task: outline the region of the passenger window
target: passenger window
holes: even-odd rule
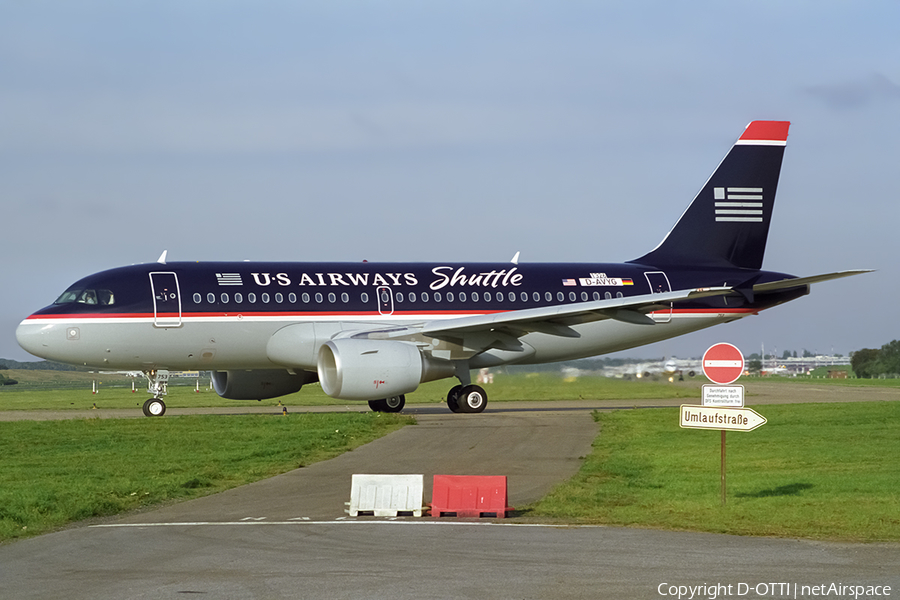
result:
[[[404,299],[404,297],[402,293],[398,292],[395,297],[397,302],[400,303],[402,303]]]
[[[621,292],[617,292],[616,297],[619,298],[623,298],[623,293]]]
[[[270,297],[268,293],[262,293],[261,296],[261,301],[264,303],[269,303],[270,299]]]
[[[202,301],[202,297],[200,293],[194,293],[193,298],[195,304],[198,304]]]
[[[426,292],[422,292],[420,296],[422,301],[423,302],[427,302],[429,299],[428,293]]]
[[[501,292],[496,292],[496,297],[497,301],[503,301],[503,293]]]
[[[576,296],[575,292],[570,292],[569,294],[569,298],[572,302],[576,301]]]
[[[234,301],[237,303],[242,303],[243,299],[243,297],[241,293],[235,293],[234,296]]]
[[[215,295],[212,293],[208,293],[207,296],[207,302],[210,304],[215,304],[216,300],[215,299]]]
[[[563,302],[565,299],[565,297],[563,293],[562,292],[558,292],[557,294],[557,298],[559,302]]]
[[[296,304],[297,300],[296,292],[295,294],[293,292],[289,294],[288,299],[291,304]]]
[[[343,294],[342,292],[341,298],[343,303],[348,303],[349,301],[349,294],[345,292]]]
[[[479,295],[477,291],[473,291],[472,293],[471,291],[471,298],[473,302],[477,302],[479,299]]]
[[[595,292],[597,291],[593,292],[593,300],[597,301],[600,300],[600,296],[599,292]]]
[[[416,296],[414,292],[409,292],[408,296],[410,302],[415,302],[416,298]]]
[[[521,292],[520,296],[522,301],[525,302],[528,300],[528,294],[525,292]]]
[[[583,301],[587,301],[588,299],[588,293],[583,291],[581,294],[581,300]]]
[[[453,302],[453,292],[447,292],[447,302]]]
[[[336,301],[336,297],[335,293],[331,292],[328,295],[328,299],[329,303],[334,304]]]
[[[460,293],[459,291],[459,299],[461,302],[465,302],[467,300],[466,293],[461,291]]]
[[[534,291],[532,297],[534,302],[539,302],[540,300],[540,293]]]
[[[366,292],[362,292],[360,297],[363,304],[367,304],[369,300],[368,294]],[[384,301],[387,302],[387,296]]]
[[[322,293],[316,293],[315,296],[315,301],[318,303],[322,303],[323,301],[323,297]]]
[[[609,292],[605,292],[604,296],[607,300],[612,298],[612,294]]]
[[[310,299],[310,297],[308,293],[304,292],[301,296],[301,299],[304,304],[305,304],[309,303]]]
[[[516,298],[516,296],[514,292],[509,292],[508,294],[508,298],[510,302],[514,302]]]
[[[275,296],[275,301],[280,304],[281,303],[283,302],[283,294],[281,293],[276,293]]]
[[[220,296],[222,303],[226,303],[226,305],[229,301],[229,295],[226,293],[222,293]]]
[[[435,302],[440,302],[442,298],[441,293],[439,292],[435,292],[434,294],[434,298]]]
[[[248,294],[248,302],[253,303],[255,303],[257,298],[256,299],[256,294],[252,292],[251,292],[249,293]]]

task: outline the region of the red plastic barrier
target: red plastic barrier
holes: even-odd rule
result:
[[[432,516],[439,517],[446,513],[455,513],[459,517],[480,517],[487,513],[492,514],[498,518],[505,518],[506,512],[514,509],[507,505],[507,476],[472,476],[434,475],[431,509]]]

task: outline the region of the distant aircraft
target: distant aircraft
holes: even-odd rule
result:
[[[27,317],[17,328],[18,343],[31,354],[51,360],[106,369],[139,370],[147,375],[152,396],[143,406],[147,416],[163,415],[168,370],[211,370],[214,388],[223,398],[245,400],[273,398],[299,391],[302,386],[319,380],[325,393],[337,399],[367,401],[374,411],[397,412],[421,382],[454,377],[460,382],[447,392],[447,405],[453,412],[483,412],[488,401],[484,388],[472,384],[470,370],[506,364],[529,364],[568,360],[623,350],[733,321],[806,295],[811,284],[864,272],[855,269],[802,278],[761,270],[789,123],[774,121],[752,121],[671,230],[653,251],[626,263],[517,264],[474,263],[412,263],[164,262],[127,266],[90,275],[73,284],[53,304]]]
[[[769,368],[763,370],[765,375],[788,375],[789,372],[786,366],[777,366]]]

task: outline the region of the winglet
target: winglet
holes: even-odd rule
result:
[[[164,250],[160,256],[157,262],[161,264],[166,264],[166,262],[167,250]]]

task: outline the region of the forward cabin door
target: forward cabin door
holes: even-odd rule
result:
[[[661,271],[656,272],[645,272],[645,276],[650,286],[651,294],[657,294],[670,292],[671,288],[666,274]],[[659,310],[651,313],[651,317],[657,322],[662,323],[670,322],[672,313],[672,303],[670,302],[667,309]]]
[[[154,311],[154,327],[180,327],[182,323],[181,299],[177,276],[174,272],[151,272],[150,277]]]

